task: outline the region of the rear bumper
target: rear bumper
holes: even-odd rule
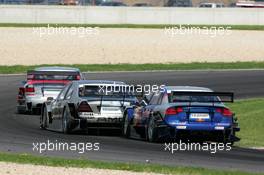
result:
[[[23,100],[20,100],[17,105],[17,109],[20,110],[28,111],[32,111],[32,109],[40,109],[43,103],[47,101],[47,97],[39,96],[25,96],[27,97]]]
[[[43,104],[43,103],[47,101],[47,97],[43,96],[45,97],[41,96],[37,96],[35,97],[27,97],[26,100],[26,104],[29,104],[30,103],[32,108],[36,108]]]
[[[28,111],[32,111],[34,109],[41,109],[42,105],[44,102],[41,103],[41,102],[36,103],[28,102],[24,104],[18,104],[17,107],[18,110]]]
[[[29,112],[36,111],[34,110],[39,111],[36,113],[40,113],[41,108],[43,104],[46,100],[46,97],[42,98],[32,98],[24,100],[22,104],[20,101],[17,105],[17,111]]]
[[[72,120],[72,128],[75,129],[79,129],[83,130],[90,129],[121,129],[122,125],[122,118],[110,118],[106,121],[107,120],[101,120],[99,119],[95,121],[90,121],[86,119],[76,119]]]
[[[159,137],[162,138],[183,138],[198,139],[211,140],[211,141],[219,139],[219,134],[228,134],[232,133],[233,137],[234,136],[236,135],[233,133],[240,131],[240,129],[237,124],[237,123],[232,124],[228,123],[200,123],[183,123],[179,124],[176,124],[172,126],[166,125],[159,125],[158,127],[159,133]]]
[[[212,131],[227,130],[232,128],[232,124],[228,123],[185,123],[183,124],[176,124],[169,127],[171,127],[176,129],[177,130],[186,130],[203,131]]]

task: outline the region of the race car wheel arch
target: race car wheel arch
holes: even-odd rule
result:
[[[70,114],[70,118],[72,118],[73,119],[78,117],[77,110],[77,108],[76,108],[74,103],[68,103],[68,106]]]

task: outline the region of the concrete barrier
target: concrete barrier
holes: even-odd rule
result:
[[[216,24],[239,25],[264,25],[264,9],[246,8],[217,8],[213,9],[203,8],[185,8],[163,7],[102,7],[80,6],[41,6],[9,5],[0,5],[0,23],[67,23],[82,24],[86,23],[95,24],[205,24],[212,25]]]

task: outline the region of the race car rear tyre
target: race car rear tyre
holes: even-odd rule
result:
[[[41,108],[33,108],[31,112],[32,115],[40,115],[41,113]]]
[[[234,143],[233,137],[235,136],[234,133],[230,132],[232,131],[226,130],[228,131],[224,131],[217,137],[219,137],[218,142],[220,142],[226,144],[230,144],[231,147]]]
[[[131,137],[130,136],[130,125],[128,117],[128,115],[127,113],[124,117],[123,122],[123,129],[122,127],[123,131],[123,136],[127,138]]]
[[[48,114],[46,108],[47,107],[44,107],[42,113],[41,112],[40,126],[41,129],[46,129],[48,125]]]
[[[26,114],[26,111],[21,109],[17,108],[16,113],[19,114]]]
[[[157,128],[155,126],[155,121],[154,117],[150,117],[147,127],[147,133],[146,131],[147,140],[150,142],[158,142],[158,135]]]
[[[67,111],[66,107],[63,112],[62,121],[62,132],[65,134],[70,134],[71,132],[69,118],[70,117],[68,112]]]

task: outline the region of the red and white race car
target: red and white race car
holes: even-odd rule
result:
[[[41,105],[46,101],[48,97],[53,97],[54,100],[67,83],[75,80],[79,80],[84,79],[79,69],[75,68],[63,67],[41,67],[27,72],[27,78],[25,82],[24,80],[19,88],[17,99],[17,113],[27,113],[25,112],[34,113],[40,113]]]

